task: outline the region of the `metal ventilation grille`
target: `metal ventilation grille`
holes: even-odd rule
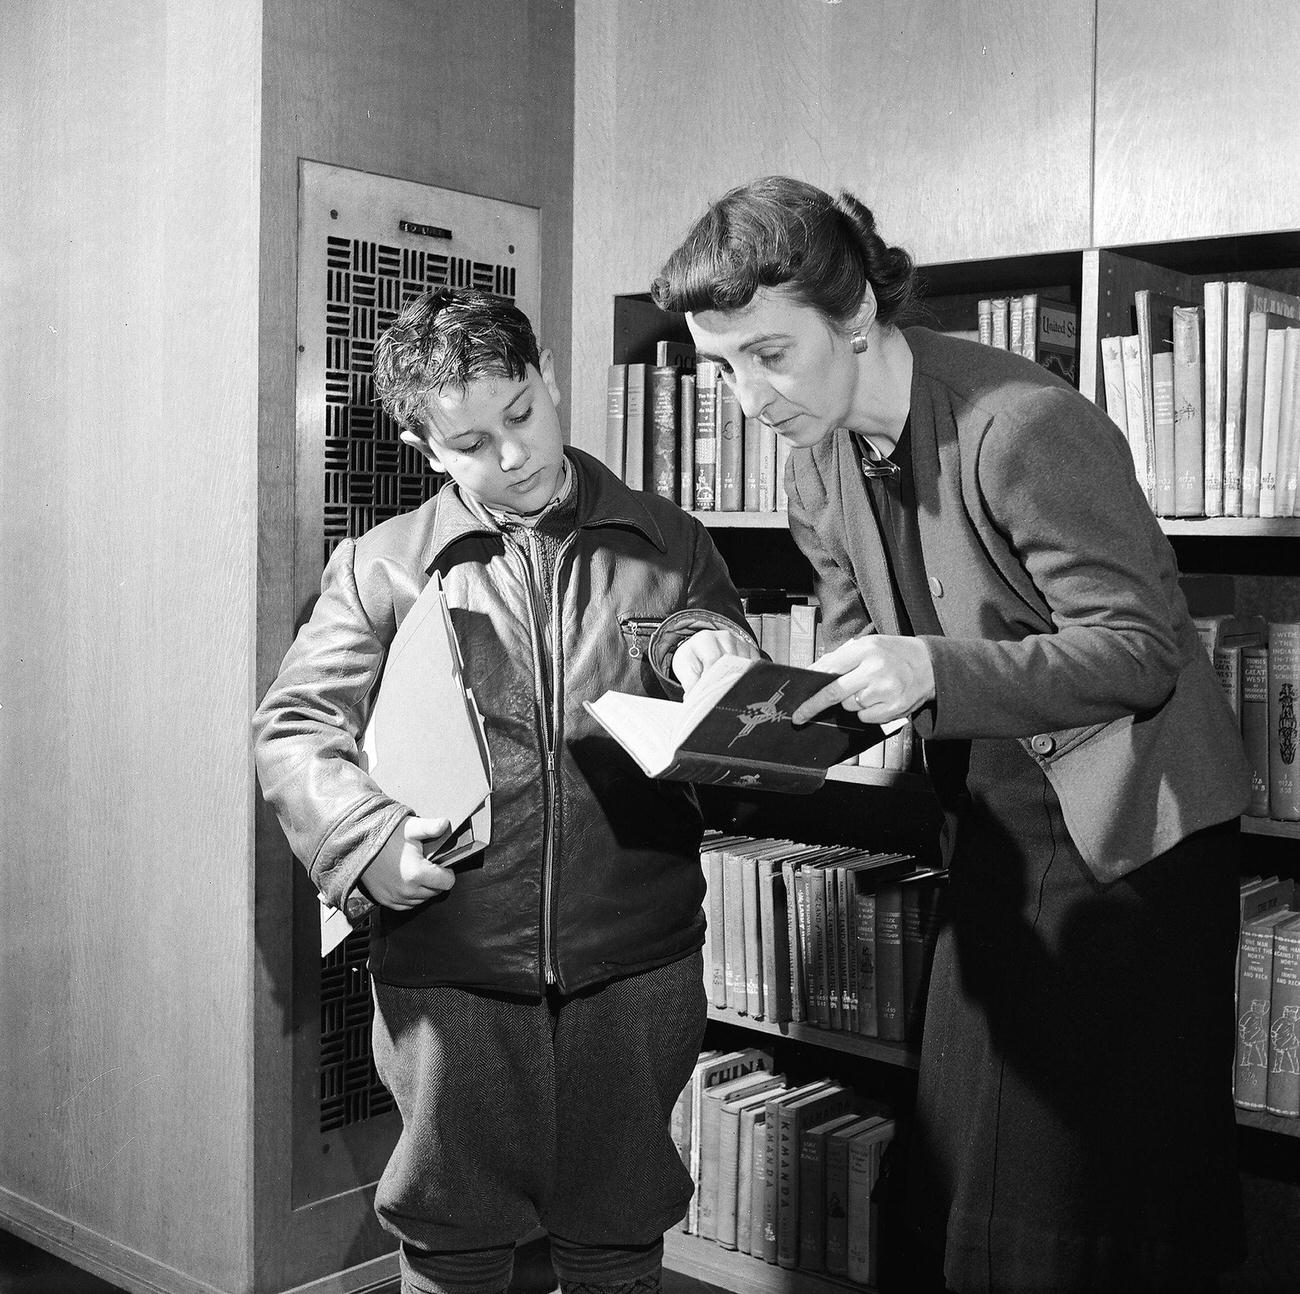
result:
[[[360,925],[321,962],[320,1072],[320,1131],[327,1132],[395,1109],[393,1099],[379,1079],[373,1065],[371,1039],[373,1008],[366,962],[368,947],[368,922]]]
[[[537,326],[539,309],[538,216],[536,209],[383,176],[303,160],[300,164],[299,223],[295,604],[304,608],[319,588],[322,566],[343,538],[358,536],[382,521],[422,505],[444,482],[417,452],[401,443],[396,425],[375,403],[373,365],[376,343],[406,302],[436,286],[472,287],[514,301]],[[319,1134],[340,1132],[395,1108],[373,1067],[371,1040],[373,1005],[366,967],[369,929],[367,920],[322,961],[318,949],[301,948],[305,983],[319,965],[319,1051],[305,1035],[294,1065],[307,1083],[319,1076]]]
[[[425,291],[436,286],[466,286],[514,300],[516,275],[514,267],[331,235],[327,240],[325,347],[324,541],[323,556],[326,562],[341,538],[358,536],[381,521],[418,507],[436,492],[443,481],[414,449],[401,443],[397,426],[375,401],[373,365],[376,342],[404,305]]]

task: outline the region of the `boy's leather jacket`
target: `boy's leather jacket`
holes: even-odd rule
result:
[[[737,592],[705,528],[662,498],[630,491],[590,455],[568,450],[578,481],[578,527],[562,547],[555,572],[550,649],[540,643],[525,555],[513,541],[478,518],[450,484],[425,505],[338,546],[324,574],[321,595],[253,719],[260,785],[324,899],[356,918],[373,909],[370,968],[378,979],[399,985],[445,984],[532,995],[553,983],[566,993],[678,959],[702,945],[701,813],[689,785],[649,780],[582,708],[607,689],[662,695],[665,660],[679,640],[700,627],[746,628]],[[472,692],[485,719],[493,771],[491,843],[472,861],[458,866],[455,887],[409,913],[373,907],[356,885],[363,871],[409,810],[384,795],[356,763],[357,746],[394,632],[435,569],[441,573]]]

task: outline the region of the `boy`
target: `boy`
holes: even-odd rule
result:
[[[377,345],[376,389],[404,439],[451,479],[432,501],[338,546],[323,576],[321,596],[254,718],[259,777],[295,852],[326,899],[355,918],[370,910],[375,1064],[402,1113],[403,1133],[378,1187],[376,1213],[402,1244],[403,1290],[412,1294],[499,1294],[509,1285],[515,1241],[541,1221],[563,1291],[657,1292],[664,1231],[682,1217],[692,1188],[667,1131],[672,1105],[689,1076],[703,1037],[701,819],[690,787],[647,780],[581,707],[608,689],[659,692],[672,673],[686,687],[721,652],[758,656],[726,569],[704,528],[663,498],[631,492],[595,459],[563,445],[552,364],[520,310],[488,294],[439,288],[410,303]],[[468,679],[485,720],[493,771],[492,837],[484,852],[454,872],[424,857],[452,824],[418,817],[386,797],[356,764],[358,739],[395,629],[436,569],[447,593]]]

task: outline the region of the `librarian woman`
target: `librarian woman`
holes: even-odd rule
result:
[[[855,198],[776,176],[732,190],[700,217],[653,284],[658,305],[685,313],[699,353],[720,363],[746,414],[770,425],[793,450],[786,479],[791,532],[814,568],[830,651],[818,666],[839,676],[795,716],[840,704],[875,723],[910,715],[951,825],[949,921],[936,953],[928,1002],[907,1193],[914,1230],[953,1291],[1190,1289],[1240,1260],[1242,1237],[1230,1085],[1237,902],[1236,818],[1247,801],[1248,778],[1235,727],[1179,589],[1174,555],[1136,481],[1129,449],[1116,426],[1066,382],[1024,357],[906,323],[917,299],[911,257],[880,239],[871,211]]]

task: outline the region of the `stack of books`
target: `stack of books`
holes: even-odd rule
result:
[[[1127,436],[1139,480],[1155,513],[1164,517],[1297,517],[1297,474],[1300,469],[1300,295],[1242,280],[1205,282],[1199,295],[1177,296],[1141,289],[1133,294],[1134,332],[1100,339],[1106,411]]]
[[[885,1107],[862,1101],[844,1084],[826,1078],[796,1085],[773,1071],[771,1053],[759,1048],[703,1053],[673,1112],[672,1131],[679,1150],[697,1188],[682,1229],[724,1247],[788,1269],[831,1274],[864,1286],[876,1282],[880,1240],[879,1210],[871,1197],[879,1179],[882,1157],[895,1136],[895,1124]]]
[[[1252,770],[1251,799],[1246,810],[1248,816],[1295,822],[1300,820],[1300,763],[1297,759],[1297,700],[1300,695],[1300,622],[1268,621],[1260,614],[1224,614],[1193,617],[1221,682],[1230,708],[1237,717],[1243,746]]]
[[[901,1042],[920,1040],[932,954],[942,915],[946,873],[918,865],[913,855],[877,852],[848,846],[814,846],[792,841],[708,834],[701,848],[708,922],[704,955],[707,992],[714,1008],[773,1023],[801,1022],[824,1029]]]
[[[977,304],[979,341],[997,348],[1010,350],[1034,361],[1078,388],[1078,308],[1072,304],[1040,298],[1036,292],[1021,295],[980,299]]]
[[[1300,1117],[1300,912],[1295,909],[1295,888],[1292,879],[1256,876],[1243,879],[1240,892],[1241,922],[1237,979],[1237,1046],[1234,1073],[1234,1100],[1240,1108],[1292,1118]]]

